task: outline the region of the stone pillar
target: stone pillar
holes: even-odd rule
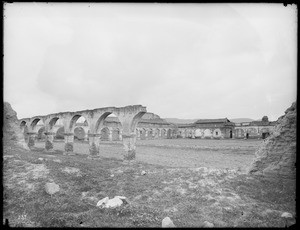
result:
[[[99,156],[100,151],[99,150],[100,142],[100,138],[101,134],[89,134],[89,151],[91,156]]]
[[[125,152],[124,156],[124,160],[130,161],[131,160],[135,160],[135,154],[136,145],[135,147],[136,141],[136,134],[132,133],[133,134],[124,134],[122,135],[124,148]]]
[[[35,142],[37,135],[37,133],[35,132],[29,132],[27,133],[28,135],[28,143],[27,144],[29,148],[31,148],[35,146]]]
[[[112,141],[112,131],[113,130],[109,129],[108,138],[109,141]]]
[[[53,132],[45,132],[46,137],[45,144],[45,148],[48,152],[49,151],[53,149],[53,142],[55,133]]]
[[[74,133],[64,133],[65,145],[65,150],[66,154],[68,152],[73,152],[74,137]]]
[[[119,140],[122,140],[122,131],[120,129],[119,134]]]
[[[140,140],[141,138],[141,130],[138,130],[137,139]]]
[[[84,141],[88,141],[88,133],[86,133],[84,137]]]
[[[195,131],[193,129],[192,134],[192,139],[195,139]]]

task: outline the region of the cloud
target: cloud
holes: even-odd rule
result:
[[[147,5],[131,4],[12,4],[6,6],[5,33],[4,39],[5,67],[5,98],[13,102],[22,115],[31,116],[62,111],[72,111],[109,106],[123,106],[133,104],[147,105],[148,111],[156,113],[163,117],[199,118],[236,117],[259,117],[271,112],[274,117],[281,113],[295,99],[296,91],[296,28],[294,24],[295,16],[293,9],[276,7],[268,5],[242,7],[244,5],[176,4],[151,4]],[[24,109],[30,100],[33,109],[29,111]]]

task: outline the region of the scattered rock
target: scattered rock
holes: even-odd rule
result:
[[[5,160],[9,158],[13,158],[15,156],[11,155],[5,155],[3,156],[4,160]]]
[[[98,202],[96,206],[99,207],[106,206],[104,205],[108,202],[109,198],[110,197],[106,197],[104,198],[99,201]]]
[[[38,158],[38,160],[43,161],[45,159],[43,158]]]
[[[143,171],[142,170],[141,175],[146,175],[146,173],[147,172]]]
[[[114,174],[111,174],[110,177],[114,177]]]
[[[285,222],[285,227],[288,227],[296,223],[294,223],[294,218],[292,214],[287,212],[283,212],[285,213],[282,213],[281,217],[284,218]]]
[[[60,190],[59,185],[57,185],[57,184],[53,182],[54,183],[46,183],[45,188],[46,192],[51,195],[52,195]]]
[[[122,196],[115,196],[114,198],[110,199],[108,198],[110,197],[106,197],[97,202],[97,207],[106,208],[113,208],[121,206],[124,203],[129,203],[129,202],[126,197]]]
[[[214,226],[214,224],[207,221],[204,221],[203,225],[202,226],[202,227],[207,228],[213,228]]]
[[[169,228],[176,227],[172,221],[169,217],[165,217],[162,221],[162,227],[165,228]]]
[[[63,171],[70,174],[77,174],[77,176],[81,176],[81,174],[80,169],[73,167],[66,167],[61,171]]]
[[[293,218],[293,215],[291,213],[285,212],[283,213],[282,213],[281,217],[284,218],[288,219],[289,218]]]
[[[176,212],[179,210],[175,207],[171,207],[164,210],[166,212]]]
[[[106,208],[113,208],[121,206],[123,203],[123,202],[120,198],[116,197],[115,197],[112,199],[108,200],[106,204],[105,205]]]
[[[53,159],[54,162],[60,163],[63,162],[59,159]]]

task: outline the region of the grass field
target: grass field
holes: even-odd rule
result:
[[[123,148],[120,142],[111,143],[101,142],[101,157],[97,160],[87,158],[88,152],[88,144],[76,142],[74,146],[75,156],[67,156],[62,154],[64,144],[60,142],[54,142],[55,152],[48,153],[43,150],[43,143],[36,143],[36,150],[30,152],[9,144],[4,143],[3,179],[3,218],[8,220],[10,226],[27,227],[160,227],[163,218],[169,216],[177,227],[201,227],[204,221],[209,221],[217,227],[281,227],[292,224],[294,219],[287,223],[280,217],[283,212],[289,212],[295,215],[295,181],[285,180],[267,180],[263,178],[251,176],[245,173],[247,168],[253,159],[255,151],[261,142],[257,141],[231,140],[160,140],[138,141],[137,148],[137,160],[133,165],[124,164],[122,160]],[[112,199],[115,195],[125,196],[129,199],[129,204],[113,209],[101,209],[95,206],[99,200],[107,196]],[[45,192],[44,184],[52,181],[60,186],[60,191],[51,196]],[[141,175],[142,170],[146,171],[146,175]]]

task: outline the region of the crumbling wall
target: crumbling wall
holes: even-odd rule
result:
[[[6,102],[4,102],[3,121],[3,145],[15,144],[23,148],[28,149],[29,149],[25,141],[24,136],[19,127],[17,116],[17,114],[12,108],[10,104]]]
[[[295,166],[296,160],[296,102],[294,102],[291,107],[286,110],[284,115],[278,119],[277,124],[274,128],[273,134],[268,137],[261,146],[256,153],[256,158],[252,164],[249,173],[254,174],[263,175],[272,177],[291,178],[295,178],[296,174],[296,170]]]

